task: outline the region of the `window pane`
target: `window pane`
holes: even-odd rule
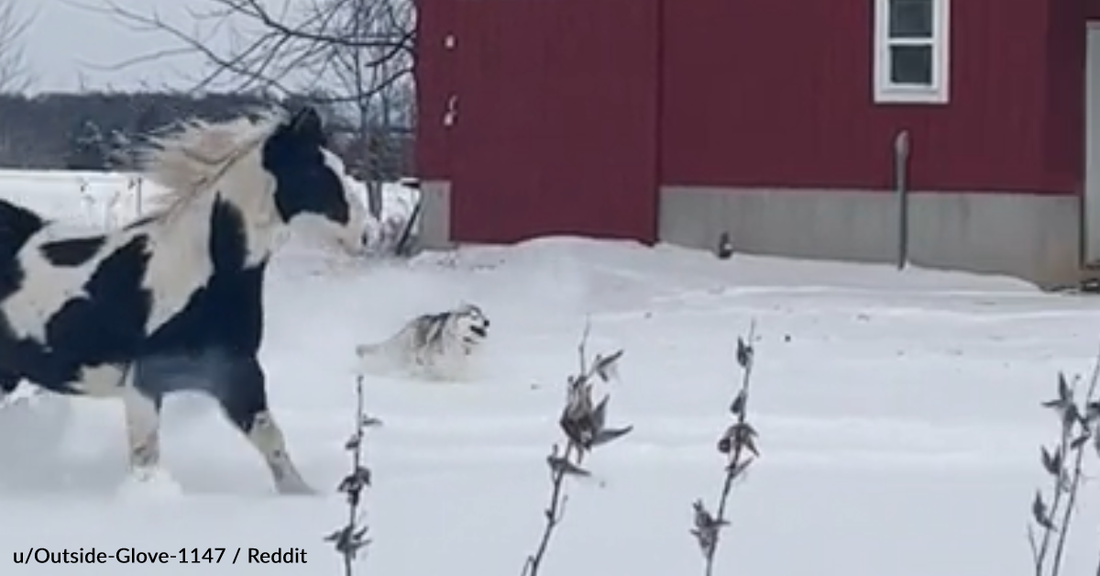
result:
[[[890,46],[890,82],[894,84],[923,86],[932,86],[933,51],[931,44],[921,46]]]
[[[889,0],[889,37],[894,38],[932,38],[933,32],[933,0]]]

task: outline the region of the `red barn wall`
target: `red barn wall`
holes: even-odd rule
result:
[[[1100,0],[1079,0],[1079,2],[1064,2],[1071,5],[1070,10],[1083,10],[1085,14],[1086,19],[1091,20],[1100,20]]]
[[[458,115],[449,137],[451,237],[458,241],[500,243],[556,234],[655,240],[657,223],[659,0],[478,0],[456,2],[455,14]]]
[[[1076,34],[1049,26],[1051,16],[1060,17],[1074,2],[1011,1],[992,9],[989,1],[964,0],[952,2],[950,103],[946,105],[874,105],[872,99],[872,1],[802,0],[796,3],[767,0],[664,2],[662,173],[665,184],[865,189],[891,188],[893,139],[900,129],[911,132],[911,186],[918,190],[1076,193],[1080,188],[1079,141],[1072,132],[1081,124],[1071,100],[1080,82],[1058,72],[1079,64]]]
[[[1047,17],[1044,71],[1041,78],[1047,88],[1047,97],[1041,114],[1046,120],[1045,137],[1043,141],[1044,163],[1053,189],[1070,191],[1083,195],[1085,164],[1085,106],[1086,30],[1089,11],[1100,18],[1100,0],[1069,2],[1061,0],[1050,0],[1046,3]]]
[[[418,177],[427,180],[448,180],[450,169],[450,132],[442,123],[448,95],[454,92],[456,79],[455,52],[445,48],[444,38],[453,31],[455,0],[416,0],[417,14],[416,55],[413,72],[417,86],[416,95],[417,114],[416,139],[416,162]]]
[[[1100,16],[1100,0],[1013,0],[1006,2],[952,1],[949,104],[873,104],[873,1],[821,0],[778,2],[774,0],[589,0],[598,10],[579,0],[420,0],[418,165],[436,208],[426,208],[448,241],[508,242],[544,234],[566,233],[651,239],[654,218],[659,240],[695,247],[712,247],[721,233],[729,233],[738,251],[799,257],[881,261],[896,257],[897,205],[891,194],[866,194],[893,188],[893,139],[903,129],[911,134],[910,187],[915,192],[908,224],[909,262],[920,265],[1016,275],[1044,284],[1072,281],[1081,270],[1085,21]],[[441,124],[448,95],[459,95],[458,124],[448,129]],[[446,51],[441,39],[456,30],[458,48]]]

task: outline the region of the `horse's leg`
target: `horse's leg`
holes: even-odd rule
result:
[[[0,406],[4,406],[6,397],[15,390],[22,379],[17,373],[12,372],[0,369]]]
[[[270,470],[277,490],[285,494],[310,494],[316,492],[303,479],[288,453],[282,431],[276,423],[267,405],[265,375],[256,358],[242,358],[233,360],[224,382],[214,387],[213,394],[221,405],[225,415],[247,438],[261,454]]]
[[[132,475],[139,480],[149,479],[158,474],[160,462],[160,451],[159,436],[162,396],[142,375],[142,366],[138,364],[127,370],[122,392],[129,447],[129,461]]]
[[[19,373],[8,369],[0,368],[0,410],[9,408],[20,407],[26,408],[34,403],[38,397],[47,391],[37,386],[31,386],[21,394],[13,394],[24,379]]]

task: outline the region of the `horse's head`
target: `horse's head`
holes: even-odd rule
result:
[[[321,118],[315,109],[307,105],[276,129],[264,145],[261,153],[263,167],[274,176],[276,185],[275,196],[276,209],[281,219],[288,224],[303,220],[311,220],[320,229],[330,231],[343,246],[353,253],[361,253],[367,248],[368,218],[363,204],[350,186],[350,179],[340,158],[327,148],[327,140]]]

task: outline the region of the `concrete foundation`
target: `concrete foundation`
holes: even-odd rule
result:
[[[422,206],[419,243],[422,248],[433,250],[449,249],[453,247],[450,225],[451,203],[451,186],[449,181],[423,180],[420,184]]]
[[[895,195],[884,191],[808,191],[785,189],[740,189],[674,186],[662,188],[660,198],[659,238],[665,242],[690,247],[714,249],[722,232],[729,232],[735,251],[764,255],[890,263],[896,260],[898,240],[898,204]],[[1080,201],[1076,197],[983,193],[969,194],[912,192],[909,207],[909,263],[924,267],[1010,275],[1047,287],[1075,283],[1082,278]]]
[[[801,258],[890,263],[896,260],[898,241],[898,205],[896,197],[888,191],[832,190],[828,192],[788,189],[747,189],[671,186],[660,189],[659,241],[683,246],[714,250],[723,231],[729,233],[736,252]],[[910,194],[908,223],[909,263],[923,267],[1015,276],[1046,288],[1075,284],[1085,276],[1082,267],[1081,199],[1069,196],[979,193],[914,193]],[[451,186],[448,181],[422,181],[423,206],[420,241],[423,248],[437,250],[455,247],[450,228]]]

